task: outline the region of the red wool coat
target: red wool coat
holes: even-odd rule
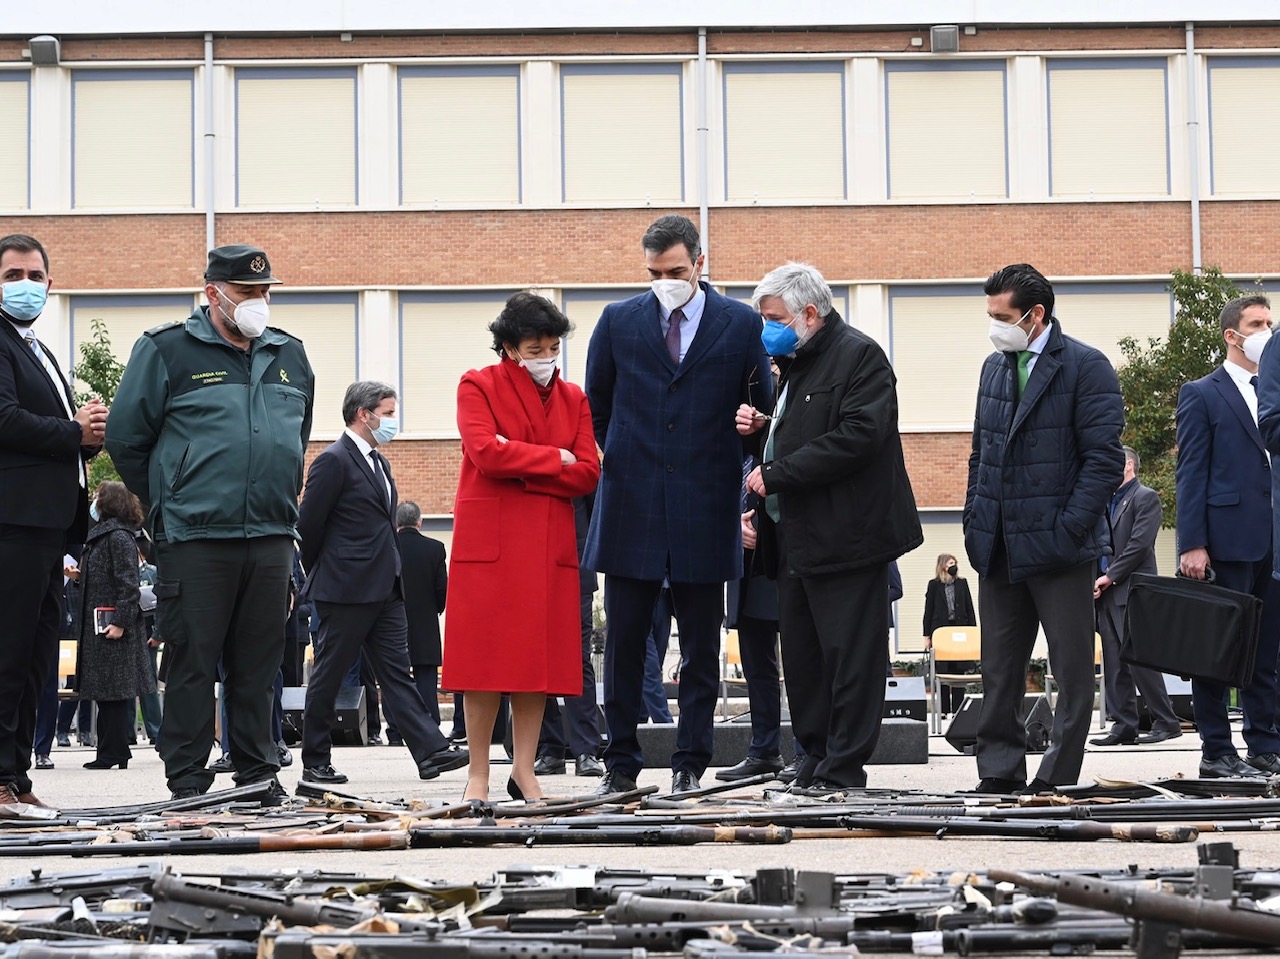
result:
[[[493,366],[465,373],[460,383],[456,402],[463,457],[455,505],[441,687],[457,691],[546,692],[553,695],[582,694],[582,667],[578,563],[572,498],[592,492],[598,481],[600,469],[588,402],[581,389],[556,378],[546,405],[527,371],[505,358]],[[562,467],[560,448],[571,450],[578,462]]]

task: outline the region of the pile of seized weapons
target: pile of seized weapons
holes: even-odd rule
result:
[[[180,862],[46,876],[40,870],[0,886],[0,940],[6,957],[209,959],[244,956],[361,959],[426,956],[436,959],[644,959],[649,954],[681,954],[688,959],[728,959],[728,954],[775,952],[791,955],[1043,953],[1066,956],[1127,947],[1150,959],[1202,948],[1234,955],[1280,948],[1280,870],[1242,869],[1229,842],[1201,844],[1198,868],[1094,871],[835,874],[774,869],[748,873],[646,873],[641,870],[515,866],[473,886],[423,879],[315,872],[180,872]],[[769,790],[747,797],[722,795],[752,784],[740,782],[687,794],[658,796],[654,787],[616,796],[476,806],[377,801],[301,785],[299,802],[264,809],[265,784],[150,805],[79,810],[0,806],[0,857],[152,855],[319,849],[397,849],[499,845],[733,842],[777,842],[864,836],[1008,836],[1057,840],[1192,841],[1202,832],[1278,828],[1280,805],[1267,782],[1172,780],[1157,785],[1119,784],[1069,788],[1039,799],[865,790],[819,798]]]

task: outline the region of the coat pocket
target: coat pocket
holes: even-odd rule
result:
[[[452,560],[462,562],[496,562],[500,555],[501,515],[501,500],[495,497],[460,499],[455,509]]]
[[[163,642],[170,643],[180,642],[183,637],[181,627],[181,613],[178,603],[181,593],[181,581],[161,578],[158,577],[153,588],[155,600],[155,638]]]

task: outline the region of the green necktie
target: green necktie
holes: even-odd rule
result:
[[[1017,363],[1018,385],[1018,393],[1020,399],[1025,392],[1030,373],[1029,365],[1031,360],[1034,355],[1032,351],[1027,350],[1019,353]]]

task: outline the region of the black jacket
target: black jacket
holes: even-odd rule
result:
[[[299,510],[298,529],[302,562],[308,576],[302,598],[322,602],[353,604],[383,602],[400,586],[401,562],[393,519],[397,500],[396,486],[384,461],[391,487],[390,503],[386,501],[385,485],[380,489],[370,466],[351,437],[345,433],[312,461]]]
[[[1009,577],[1015,581],[1096,558],[1111,550],[1106,512],[1112,493],[1121,484],[1124,462],[1120,436],[1124,423],[1124,406],[1115,371],[1103,353],[1062,333],[1059,322],[1053,318],[1044,350],[1032,368],[1023,398],[1017,396],[1016,354],[996,352],[988,356],[981,369],[963,520],[966,548],[971,565],[985,577],[999,536],[1007,549]]]
[[[81,426],[68,417],[60,392],[75,410],[74,399],[63,377],[56,383],[10,322],[0,317],[0,524],[68,531],[69,542],[83,543],[88,524],[86,492],[77,479],[77,472],[98,450],[97,446],[83,447]],[[44,347],[45,354],[53,362],[53,353]]]
[[[787,566],[779,569],[774,526],[763,509],[758,548],[766,572],[798,576],[821,575],[886,564],[923,543],[922,530],[904,460],[898,425],[896,377],[881,347],[867,335],[851,327],[833,310],[790,362],[783,360],[781,385],[787,390],[786,406],[774,433],[773,459],[762,466],[766,491],[777,494],[788,547]]]
[[[441,639],[439,617],[445,610],[447,587],[446,551],[443,543],[424,535],[414,528],[401,528],[397,533],[402,565],[402,575],[408,631],[409,660],[412,665],[439,666],[442,661]]]
[[[928,582],[927,586],[923,622],[923,637],[931,637],[933,631],[942,626],[976,626],[977,622],[972,599],[968,584],[965,579],[957,577],[955,581],[954,613],[949,615],[944,589],[946,585],[936,577]]]

